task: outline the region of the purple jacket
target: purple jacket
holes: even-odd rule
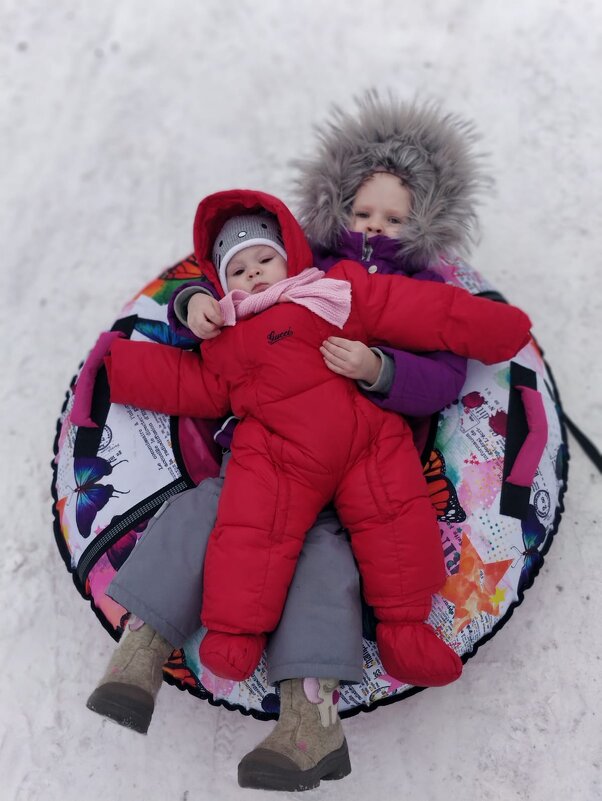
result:
[[[437,352],[417,354],[396,350],[384,346],[379,348],[393,359],[395,366],[395,376],[388,396],[373,392],[366,394],[381,408],[416,417],[426,417],[438,411],[458,397],[466,376],[466,359],[450,353]],[[427,269],[409,270],[396,255],[399,245],[395,240],[382,236],[376,236],[367,240],[362,233],[344,231],[335,252],[318,248],[314,249],[315,265],[326,272],[335,264],[343,259],[358,261],[371,273],[408,275],[418,280],[443,281],[439,275]],[[169,299],[168,318],[171,326],[180,333],[190,337],[191,331],[180,323],[174,312],[174,303],[177,296],[184,288],[191,286],[201,286],[217,297],[214,287],[209,282],[199,281],[185,284]]]

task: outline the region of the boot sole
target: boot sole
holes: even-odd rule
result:
[[[142,734],[147,734],[154,710],[154,699],[148,692],[137,686],[114,682],[99,685],[88,699],[86,704],[87,708],[123,726]]]
[[[240,787],[256,789],[287,791],[302,791],[318,788],[321,780],[339,780],[350,774],[351,768],[347,744],[345,739],[342,746],[335,751],[328,754],[312,768],[305,770],[286,769],[276,765],[271,765],[259,759],[255,762],[246,758],[244,764],[239,765],[238,774],[238,783]]]

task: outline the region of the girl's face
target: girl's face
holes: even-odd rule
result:
[[[241,289],[249,293],[254,294],[263,291],[273,284],[287,278],[287,262],[276,250],[269,246],[260,244],[251,246],[235,254],[227,265],[226,272],[227,290]]]
[[[363,183],[357,192],[352,205],[350,231],[365,233],[368,238],[377,235],[383,235],[394,239],[398,236],[401,225],[408,216],[411,209],[411,194],[398,177],[388,173],[375,173]]]

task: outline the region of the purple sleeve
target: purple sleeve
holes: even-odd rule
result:
[[[428,416],[440,410],[457,398],[466,379],[467,360],[463,357],[445,352],[435,352],[427,354],[417,354],[379,346],[381,350],[393,359],[395,366],[395,376],[390,390],[387,396],[376,393],[366,393],[368,397],[381,408],[409,416]]]
[[[447,352],[413,353],[380,346],[378,348],[394,360],[394,376],[393,383],[388,394],[366,393],[369,398],[381,408],[409,416],[427,416],[439,411],[458,397],[466,378],[467,362],[466,358]],[[418,280],[430,280],[443,283],[442,277],[428,269],[412,277]]]
[[[219,299],[217,292],[211,282],[200,279],[199,280],[187,282],[181,285],[172,295],[169,301],[167,314],[168,318],[168,322],[171,328],[176,334],[187,337],[191,337],[198,339],[187,326],[182,323],[175,314],[175,305],[178,295],[184,290],[191,287],[199,287],[209,292],[215,299]]]

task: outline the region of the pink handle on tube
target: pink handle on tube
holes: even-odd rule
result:
[[[70,415],[70,421],[76,426],[91,428],[98,428],[97,424],[90,418],[93,393],[96,377],[105,357],[109,353],[112,343],[118,338],[124,338],[125,334],[119,331],[102,332],[84,364],[76,383],[74,403]]]
[[[506,479],[508,483],[523,487],[530,487],[532,483],[548,439],[548,426],[542,397],[540,391],[517,384],[516,389],[520,390],[526,417],[529,432],[516,458],[511,471]]]

